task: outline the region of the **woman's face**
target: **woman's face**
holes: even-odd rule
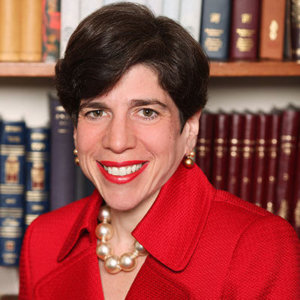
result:
[[[180,127],[179,111],[167,92],[160,87],[156,73],[146,66],[140,64],[134,66],[128,70],[112,90],[105,94],[94,99],[90,103],[82,102],[78,120],[78,125],[74,132],[74,137],[81,168],[85,174],[94,184],[109,206],[119,210],[129,210],[145,202],[151,205],[162,187],[175,171],[180,163],[184,155],[192,150],[197,138],[199,113],[188,120],[181,134]]]

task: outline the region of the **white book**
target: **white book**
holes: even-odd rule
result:
[[[60,48],[60,57],[63,57],[65,52],[66,46],[71,35],[76,28],[79,23],[80,17],[79,4],[79,0],[61,0],[61,27]]]
[[[163,3],[163,15],[168,17],[172,19],[177,22],[179,22],[180,12],[180,0],[164,0]]]
[[[79,0],[80,20],[81,21],[93,12],[103,6],[104,0]]]
[[[181,0],[180,19],[180,23],[192,36],[196,41],[200,41],[199,40],[201,21],[202,0]]]
[[[147,0],[146,3],[147,7],[149,7],[151,9],[155,16],[159,16],[163,14],[163,0]]]

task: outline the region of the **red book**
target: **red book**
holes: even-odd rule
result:
[[[242,143],[244,127],[244,115],[239,114],[235,113],[231,115],[230,121],[229,138],[229,142],[228,146],[229,150],[228,157],[228,167],[227,190],[234,195],[239,196],[240,189],[241,173],[241,160],[242,162],[241,151]]]
[[[240,197],[245,200],[251,202],[253,176],[254,158],[255,139],[256,135],[256,115],[249,113],[245,114],[245,119],[244,130],[242,139],[241,160],[241,174]]]
[[[278,179],[276,193],[276,197],[274,205],[274,213],[279,215],[284,218],[288,219],[289,210],[292,202],[293,192],[293,183],[295,172],[296,155],[297,151],[296,147],[297,145],[297,139],[299,134],[300,116],[300,111],[290,108],[283,112],[281,129],[280,136],[280,142],[278,174],[277,177]]]
[[[261,11],[260,36],[259,50],[259,54],[260,58],[269,59],[281,60],[283,58],[284,40],[285,16],[286,0],[262,0]]]
[[[42,27],[42,57],[44,62],[55,62],[59,57],[60,30],[60,0],[43,0],[42,3],[43,20]]]
[[[297,233],[299,238],[300,238],[300,139],[298,138],[296,165],[295,168],[295,180],[293,184],[294,185],[293,192],[293,200],[292,205],[290,210],[289,221],[295,229]]]
[[[265,194],[266,202],[266,209],[273,213],[274,209],[274,201],[276,192],[277,182],[278,160],[279,147],[279,143],[281,123],[281,113],[275,113],[270,115],[270,123],[269,130],[267,134],[266,153],[267,166],[266,175],[266,196]]]
[[[254,60],[257,58],[258,46],[259,16],[260,10],[260,0],[233,0],[232,5],[232,20],[231,31],[230,54],[230,58],[234,60]]]
[[[267,132],[270,125],[270,117],[272,116],[262,113],[257,115],[257,119],[256,130],[257,130],[256,137],[256,142],[254,158],[254,174],[253,187],[252,202],[262,207],[266,206],[265,200],[265,196],[266,190],[265,191],[266,177],[266,165],[267,161],[266,156],[266,148]]]
[[[213,138],[214,118],[213,114],[207,112],[203,112],[200,119],[199,124],[199,130],[196,148],[196,162],[208,178],[211,181],[212,165],[212,156]]]
[[[214,134],[213,157],[213,163],[212,180],[212,184],[218,189],[225,189],[227,181],[227,163],[228,163],[227,159],[228,147],[229,119],[229,115],[225,113],[219,113],[215,116],[214,127]]]

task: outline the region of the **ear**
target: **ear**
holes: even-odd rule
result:
[[[73,135],[74,145],[76,149],[77,147],[77,129],[74,125],[73,128]]]
[[[202,110],[200,110],[197,112],[192,116],[188,119],[185,125],[187,132],[186,155],[187,154],[189,154],[193,150],[196,145],[198,135],[199,127],[199,122]]]

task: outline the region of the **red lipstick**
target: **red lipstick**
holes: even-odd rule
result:
[[[127,183],[131,181],[144,171],[145,169],[148,165],[147,161],[141,161],[136,160],[134,161],[115,162],[109,161],[105,161],[97,162],[98,167],[101,172],[107,180],[113,183],[119,184],[123,184]],[[110,174],[104,169],[104,165],[106,167],[118,167],[116,168],[131,166],[137,164],[142,164],[142,167],[138,170],[130,174],[124,175],[123,176]]]

